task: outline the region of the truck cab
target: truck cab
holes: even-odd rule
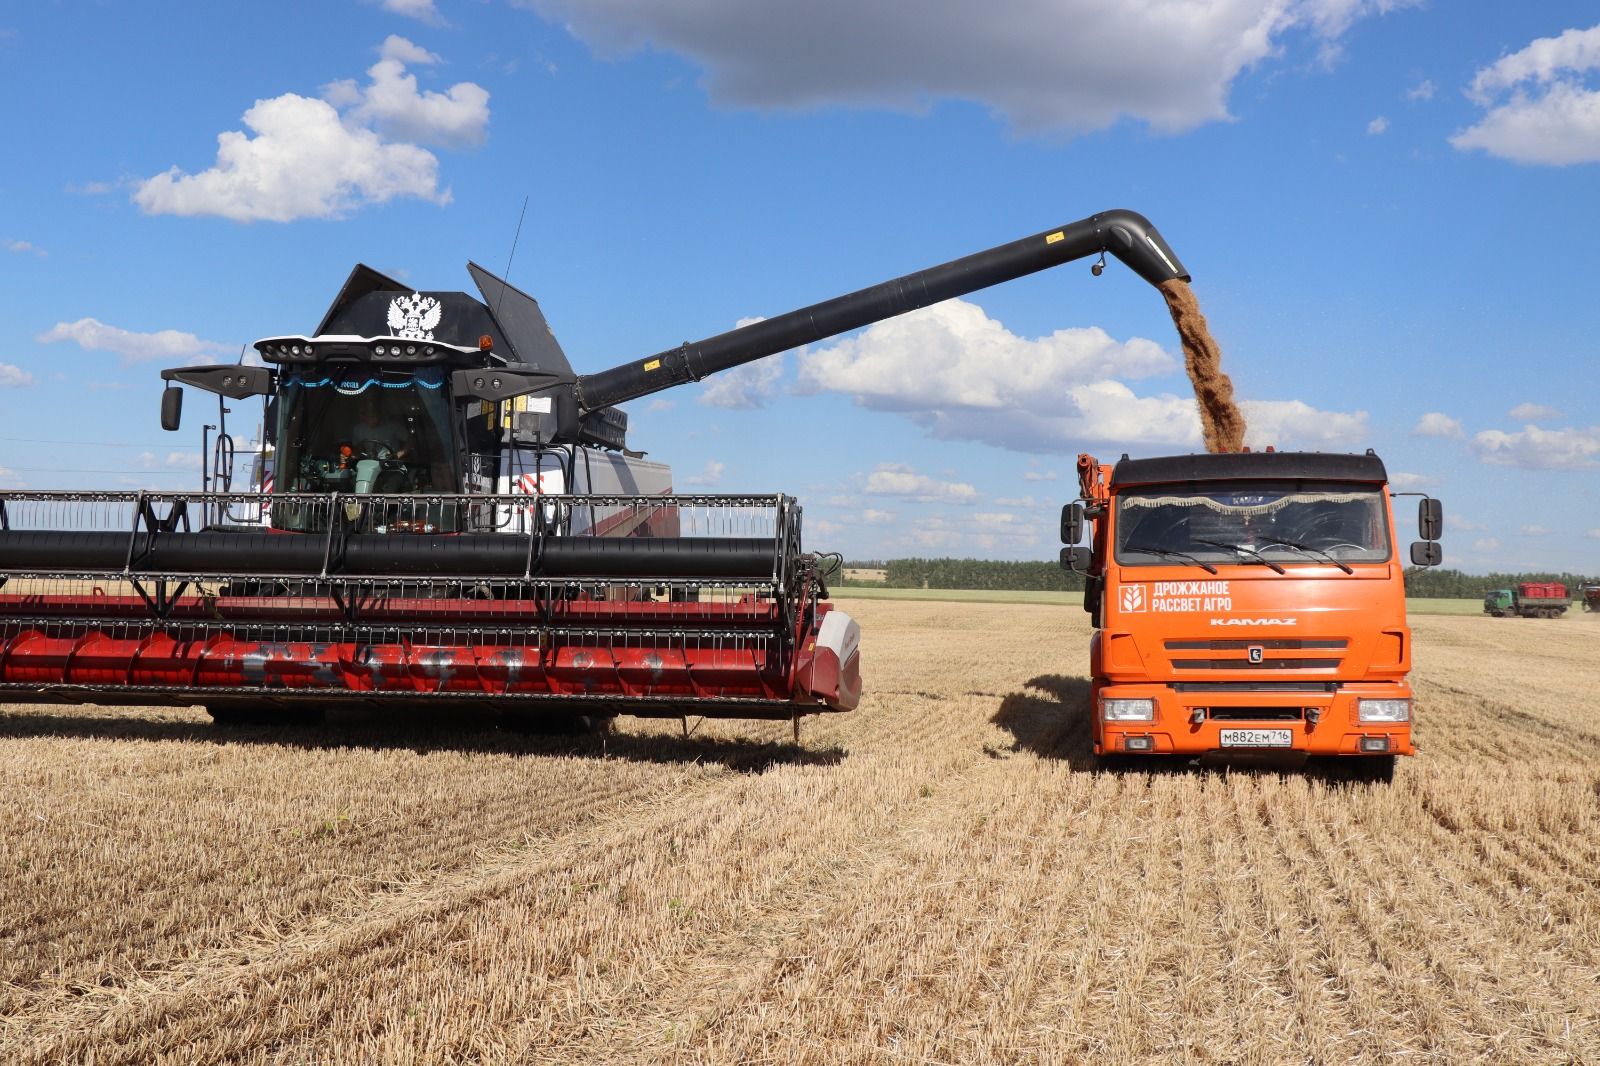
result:
[[[1130,459],[1104,466],[1089,455],[1079,458],[1081,499],[1063,512],[1064,565],[1086,573],[1085,605],[1096,629],[1090,649],[1094,752],[1102,758],[1233,754],[1349,757],[1370,776],[1392,776],[1396,755],[1412,755],[1411,633],[1406,623],[1404,573],[1385,468],[1377,456],[1267,451]],[[1438,501],[1425,498],[1418,513],[1424,540],[1411,546],[1411,560],[1420,565],[1437,565],[1442,516]],[[1090,547],[1075,547],[1087,518],[1093,527]]]

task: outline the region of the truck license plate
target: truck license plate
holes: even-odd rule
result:
[[[1221,729],[1220,734],[1221,747],[1291,747],[1293,742],[1291,729],[1258,729]]]

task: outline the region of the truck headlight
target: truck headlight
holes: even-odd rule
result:
[[[1362,722],[1385,722],[1394,723],[1410,721],[1411,699],[1358,699],[1358,720]]]
[[[1152,721],[1154,717],[1154,699],[1103,698],[1100,702],[1102,721]]]

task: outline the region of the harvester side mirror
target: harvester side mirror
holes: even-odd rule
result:
[[[1073,503],[1063,506],[1061,513],[1060,528],[1060,535],[1062,543],[1068,545],[1076,545],[1082,540],[1085,513],[1081,503]]]
[[[1077,546],[1079,547],[1064,547],[1060,553],[1060,565],[1065,570],[1080,573],[1087,572],[1093,555],[1088,547]]]
[[[160,412],[160,420],[161,428],[166,431],[175,431],[180,428],[183,394],[182,389],[169,386],[163,390]]]
[[[556,393],[554,399],[554,412],[556,423],[556,430],[553,438],[554,442],[569,443],[579,441],[582,431],[582,419],[576,397],[569,391],[563,390]]]
[[[1410,547],[1410,555],[1413,565],[1421,567],[1438,566],[1442,561],[1442,547],[1436,540],[1413,542]]]
[[[1438,541],[1443,533],[1443,517],[1441,500],[1425,496],[1419,503],[1419,515],[1418,520],[1420,535],[1425,541]]]

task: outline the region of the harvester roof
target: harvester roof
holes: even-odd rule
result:
[[[1374,453],[1354,454],[1273,451],[1268,452],[1206,453],[1138,459],[1123,459],[1114,465],[1111,481],[1113,486],[1205,481],[1233,481],[1241,479],[1311,479],[1386,483],[1387,477],[1383,462]]]

